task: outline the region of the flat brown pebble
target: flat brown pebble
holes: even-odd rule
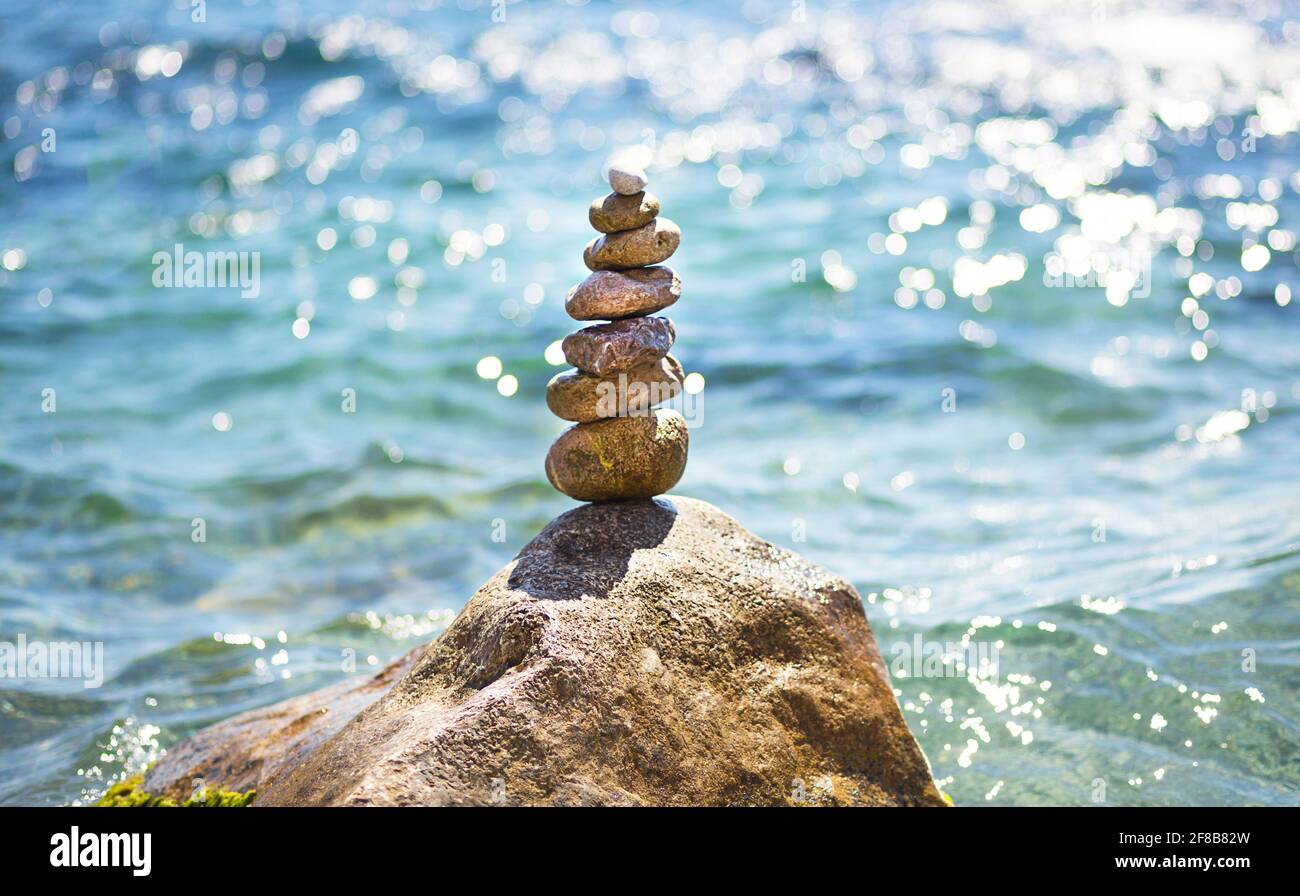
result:
[[[648,416],[653,407],[677,396],[682,390],[684,373],[680,364],[673,356],[669,355],[655,363],[606,377],[595,376],[575,369],[558,374],[548,383],[546,397],[549,410],[562,419],[584,423],[621,416]]]
[[[684,471],[688,452],[688,430],[684,418],[674,410],[658,409],[648,416],[620,417],[577,425],[565,431],[551,446],[544,464],[548,479],[557,490],[578,501],[598,501],[649,498],[666,492],[676,484]]]
[[[663,317],[636,317],[583,328],[565,337],[562,343],[563,353],[569,364],[585,372],[601,377],[654,363],[667,354],[675,340],[675,329],[670,319]]]
[[[613,192],[602,199],[593,200],[589,209],[589,220],[593,228],[606,234],[639,228],[651,222],[658,216],[660,209],[659,200],[651,193],[642,192],[628,196]]]
[[[596,271],[569,291],[565,304],[565,311],[575,320],[614,320],[651,314],[676,303],[681,294],[681,281],[672,269],[666,267],[633,268],[625,271]]]
[[[591,241],[584,250],[584,262],[590,270],[619,270],[658,264],[671,257],[680,244],[681,234],[677,225],[669,219],[660,217],[640,228],[608,234]]]

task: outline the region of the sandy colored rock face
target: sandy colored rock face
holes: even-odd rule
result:
[[[654,363],[667,354],[675,340],[675,329],[670,319],[663,317],[637,317],[583,328],[565,337],[561,344],[567,362],[585,372],[601,377]]]
[[[547,389],[547,403],[551,412],[562,419],[578,422],[591,422],[617,416],[646,416],[655,405],[671,399],[681,392],[684,374],[680,363],[670,355],[656,363],[604,378],[587,374],[577,369],[557,374],[549,383]]]
[[[549,480],[556,489],[578,501],[604,501],[652,497],[670,490],[682,476],[687,458],[689,437],[685,420],[674,410],[657,409],[647,416],[619,417],[576,425],[563,433],[552,445],[546,457],[545,468]]]
[[[566,312],[575,320],[615,320],[654,313],[675,303],[681,295],[681,281],[672,269],[665,267],[651,267],[620,271],[596,271],[570,290],[565,303]]]
[[[553,521],[475,594],[449,628],[419,654],[410,671],[328,689],[220,723],[175,748],[145,778],[149,792],[188,794],[194,777],[226,790],[258,788],[258,805],[416,806],[421,805],[794,805],[802,780],[806,805],[942,806],[921,750],[907,730],[858,595],[848,582],[797,555],[763,541],[706,502],[676,498],[580,506]],[[288,753],[294,761],[271,764],[256,757]]]
[[[602,199],[593,200],[589,210],[589,220],[593,228],[602,233],[611,233],[639,228],[653,221],[659,213],[660,205],[658,198],[648,192],[641,192],[628,196],[613,192]]]
[[[625,269],[659,264],[669,258],[679,246],[681,237],[679,227],[669,219],[660,217],[638,229],[609,234],[592,240],[584,250],[584,263],[592,271]]]
[[[620,165],[614,165],[609,168],[608,177],[611,186],[615,192],[624,195],[633,195],[644,190],[648,182],[647,177],[644,170],[632,166]]]
[[[352,678],[318,690],[239,715],[204,729],[172,748],[145,773],[142,789],[151,794],[182,800],[192,795],[194,779],[201,778],[215,789],[262,793],[271,781],[277,780],[346,726],[356,715],[386,694],[426,650],[428,645],[420,645],[372,676]]]

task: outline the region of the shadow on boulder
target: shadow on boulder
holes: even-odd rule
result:
[[[632,556],[638,551],[656,548],[664,542],[677,519],[677,509],[667,499],[649,499],[582,505],[556,518],[517,556],[507,581],[508,587],[536,598],[565,600],[608,596],[627,573]]]

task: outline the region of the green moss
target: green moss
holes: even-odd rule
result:
[[[137,774],[113,785],[94,806],[101,807],[169,807],[220,807],[237,808],[251,806],[257,791],[239,792],[208,789],[203,792],[201,800],[191,797],[180,803],[166,797],[152,795],[141,789],[142,775]]]
[[[181,807],[243,808],[251,805],[256,795],[256,790],[244,792],[217,790],[209,790],[204,793],[202,801],[188,800]]]
[[[94,804],[98,807],[137,807],[174,806],[175,802],[164,798],[154,797],[139,789],[142,779],[142,775],[135,775],[120,782],[110,787],[103,797]]]

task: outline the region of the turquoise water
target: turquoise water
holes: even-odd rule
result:
[[[688,471],[676,491],[716,503],[759,534],[839,571],[860,589],[908,718],[946,791],[962,804],[1294,804],[1300,779],[1300,302],[1295,247],[1300,60],[1298,12],[1225,3],[1097,4],[1045,12],[1036,4],[872,4],[833,9],[755,2],[731,11],[689,4],[511,3],[498,23],[489,4],[334,3],[207,5],[207,22],[192,22],[188,4],[2,5],[0,187],[0,641],[102,641],[105,680],[0,679],[0,803],[59,804],[88,799],[200,726],[378,665],[438,633],[479,585],[570,503],[546,484],[541,459],[563,425],[545,410],[546,348],[575,326],[563,313],[564,292],[585,273],[586,211],[611,153],[639,146],[664,212],[683,228],[677,356],[704,381]],[[154,256],[184,249],[258,253],[258,296],[220,287],[156,288]],[[906,650],[945,645],[996,659],[996,669],[903,664]],[[1100,288],[1098,260],[1123,269]]]

